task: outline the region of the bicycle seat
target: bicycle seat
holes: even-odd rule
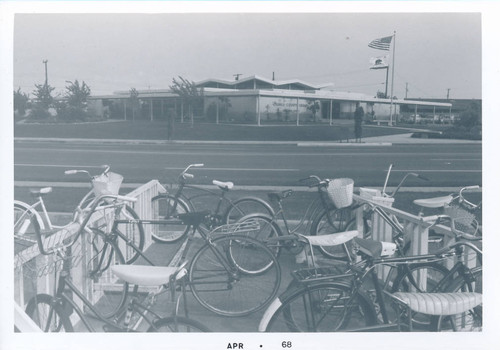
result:
[[[209,211],[202,211],[198,212],[191,212],[180,214],[179,213],[178,218],[184,223],[182,224],[190,225],[196,227],[198,226],[205,221],[207,217],[210,213]]]
[[[375,241],[370,239],[366,239],[354,237],[354,241],[358,246],[359,250],[363,253],[371,257],[375,258],[379,258],[382,256],[388,256],[393,255],[397,248],[396,244],[391,242],[387,242]]]
[[[438,197],[423,199],[417,199],[413,201],[413,203],[419,206],[429,208],[439,208],[443,207],[448,204],[453,200],[453,198],[450,194],[446,196]]]
[[[221,189],[227,191],[233,188],[234,186],[235,185],[231,182],[224,182],[216,180],[213,180],[212,183],[217,186]]]
[[[169,280],[171,276],[185,268],[162,266],[136,265],[115,265],[111,267],[111,271],[119,278],[130,284],[144,286],[158,286],[169,283]],[[184,276],[185,272],[177,275],[177,279]]]
[[[279,201],[288,197],[293,193],[293,190],[289,189],[290,190],[287,190],[279,192],[270,192],[267,194],[270,201]]]
[[[38,197],[52,192],[53,188],[51,187],[44,187],[44,188],[33,190],[35,189],[30,189],[30,193],[33,197],[34,196]]]
[[[392,294],[391,295],[396,299],[409,307],[412,311],[429,315],[439,315],[444,316],[460,314],[474,308],[482,303],[482,294],[473,292],[445,293],[419,293],[397,292]]]
[[[353,231],[348,231],[330,234],[325,235],[311,236],[299,235],[309,243],[314,246],[334,246],[342,244],[347,242],[351,240],[360,233],[356,230],[351,230]]]

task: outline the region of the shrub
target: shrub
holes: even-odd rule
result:
[[[80,108],[73,106],[68,106],[64,108],[63,108],[59,111],[58,118],[60,121],[69,122],[81,121],[85,121],[92,118],[92,116],[86,111]]]

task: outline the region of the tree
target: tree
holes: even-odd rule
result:
[[[465,111],[461,112],[459,115],[459,120],[457,124],[466,128],[472,128],[481,124],[481,106],[476,102],[471,102]]]
[[[131,88],[129,92],[130,92],[130,100],[132,111],[132,118],[134,122],[135,120],[135,113],[138,108],[140,104],[139,102],[140,102],[138,97],[139,95],[138,91],[134,88]]]
[[[82,110],[86,108],[87,104],[87,99],[91,93],[90,88],[83,80],[81,86],[77,80],[73,81],[75,82],[67,81],[68,85],[66,87],[66,96],[68,105],[74,107],[82,109]]]
[[[312,113],[313,121],[316,122],[316,113],[319,111],[320,107],[319,101],[315,100],[314,101],[310,100],[307,104],[307,110],[311,111]]]
[[[55,88],[47,84],[35,84],[36,89],[33,91],[33,95],[35,96],[38,103],[43,109],[47,109],[52,105],[54,100],[51,94],[52,92]]]
[[[14,91],[14,111],[18,111],[17,112],[20,117],[24,116],[28,107],[29,95],[25,93],[21,92],[20,86],[17,91]]]
[[[180,96],[183,101],[188,103],[190,118],[191,116],[191,122],[193,125],[193,109],[200,106],[203,101],[203,95],[202,91],[198,89],[193,81],[190,81],[180,76],[179,75],[179,80],[173,79],[172,84],[169,88],[175,93]]]

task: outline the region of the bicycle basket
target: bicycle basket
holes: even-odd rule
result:
[[[251,219],[246,221],[229,224],[222,225],[216,228],[210,232],[210,235],[216,235],[223,234],[225,235],[230,234],[248,234],[255,231],[258,231],[260,228],[259,221]]]
[[[444,211],[446,215],[450,216],[453,220],[456,229],[462,232],[471,234],[475,234],[478,226],[476,221],[475,214],[471,213],[465,209],[457,205],[452,205],[445,207]]]
[[[92,180],[93,191],[96,196],[107,195],[117,195],[119,191],[121,184],[123,180],[123,176],[112,172],[108,172],[107,174],[103,174],[98,176]]]
[[[69,269],[78,265],[82,258],[82,249],[80,241],[74,241],[74,235],[79,225],[73,224],[57,232],[42,238],[43,249],[50,255],[41,255],[38,244],[33,241],[31,245],[20,251],[16,252],[14,259],[14,265],[15,269],[22,268],[24,276],[32,277],[41,277],[55,271],[60,271],[64,268]]]
[[[354,181],[349,178],[339,178],[330,181],[327,188],[327,193],[328,197],[338,209],[350,206],[352,203],[353,197]]]

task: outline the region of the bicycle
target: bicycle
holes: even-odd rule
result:
[[[384,211],[383,207],[375,204],[354,203],[354,204],[338,209],[333,210],[323,219],[319,221],[315,229],[311,231],[311,234],[316,235],[326,234],[330,233],[333,227],[338,232],[349,230],[357,229],[356,212],[363,207],[362,222],[363,238],[370,238],[372,233],[372,222],[374,214],[378,214],[383,221],[392,227],[395,232],[394,236],[401,238],[400,244],[404,243],[402,240],[405,230],[404,226],[398,221],[397,217]],[[383,201],[390,200],[395,197],[399,190],[409,177],[415,177],[429,182],[428,178],[417,173],[411,172],[406,173],[395,189],[390,194],[386,192],[387,185],[393,165],[391,164],[388,169],[382,191],[360,187],[360,197],[369,199],[378,198]],[[340,260],[347,260],[346,250],[349,247],[339,246],[331,247],[318,247],[320,251],[325,257]],[[400,254],[408,250],[401,246],[399,249]],[[430,220],[435,219],[435,216],[427,218]],[[408,242],[406,242],[406,247],[409,247]]]
[[[254,238],[265,241],[266,243],[278,258],[282,248],[284,248],[295,254],[299,253],[303,247],[297,242],[297,237],[303,237],[300,239],[304,240],[304,234],[308,234],[311,236],[319,236],[317,233],[318,227],[325,227],[321,224],[326,218],[331,224],[327,234],[346,231],[341,227],[336,226],[333,217],[340,208],[350,205],[352,198],[353,181],[349,179],[322,180],[318,177],[311,174],[308,178],[298,180],[302,182],[314,180],[314,183],[307,186],[310,188],[316,187],[318,195],[310,202],[298,223],[292,226],[286,216],[285,210],[281,202],[293,194],[293,190],[287,190],[279,192],[271,192],[267,194],[270,203],[273,203],[277,209],[272,216],[262,213],[251,214],[245,217],[240,219],[240,223],[245,219],[257,220],[261,223],[258,231],[254,231],[255,235]],[[354,226],[348,231],[355,231]],[[282,228],[284,228],[284,234]]]
[[[14,201],[14,233],[15,237],[21,237],[23,236],[34,237],[34,229],[32,225],[32,217],[36,220],[41,230],[48,233],[59,229],[63,229],[81,220],[84,212],[87,211],[102,194],[117,194],[123,178],[121,175],[109,171],[110,167],[107,165],[102,165],[103,173],[92,177],[89,172],[84,170],[69,170],[65,171],[65,175],[86,174],[90,181],[91,189],[81,200],[74,211],[72,219],[69,223],[59,226],[53,224],[47,211],[43,197],[52,192],[52,187],[46,187],[36,190],[31,190],[31,195],[35,198],[35,202],[31,205],[17,200]],[[115,229],[123,233],[122,237],[125,242],[131,242],[141,250],[144,246],[144,229],[140,223],[131,221],[130,223],[115,227]],[[136,213],[130,206],[125,205],[119,214],[125,218],[138,220],[139,218]],[[126,257],[126,263],[133,263],[139,256],[135,250],[128,250]],[[98,208],[106,208],[106,203],[101,203],[95,210],[96,215],[106,216],[105,211]],[[41,214],[37,211],[41,209]]]
[[[187,180],[194,178],[193,174],[188,173],[189,169],[197,167],[203,167],[205,164],[189,164],[180,174],[177,179],[177,187],[173,193],[164,193],[157,196],[152,199],[154,220],[168,219],[184,213],[199,211],[198,205],[204,208],[215,204],[215,209],[212,213],[210,222],[206,223],[199,229],[208,231],[224,224],[234,223],[247,214],[257,212],[263,212],[272,215],[274,210],[262,199],[255,197],[244,197],[233,200],[229,199],[226,195],[235,185],[231,182],[225,182],[214,180],[211,182],[221,191],[218,192],[195,185],[187,183]],[[189,231],[189,227],[185,226],[174,227],[166,225],[157,225],[152,235],[153,240],[160,243],[174,243],[183,239]],[[184,189],[193,190],[194,194],[188,195]]]
[[[133,265],[125,265],[119,249],[114,249],[115,258],[123,264],[111,267],[112,272],[126,285],[134,283],[134,297],[129,299],[126,309],[121,308],[125,305],[125,299],[121,298],[119,307],[123,312],[111,319],[106,315],[107,309],[101,298],[95,306],[71,281],[71,269],[79,264],[84,259],[82,250],[78,250],[77,243],[84,232],[84,227],[97,205],[95,204],[90,208],[90,212],[82,223],[76,233],[68,232],[50,237],[43,237],[40,232],[37,221],[32,221],[36,231],[36,237],[38,248],[41,254],[52,257],[48,264],[39,269],[34,270],[36,278],[54,272],[54,295],[42,294],[37,294],[27,303],[26,314],[45,332],[71,332],[75,330],[70,316],[75,313],[87,331],[96,332],[86,314],[90,312],[92,316],[104,323],[103,330],[107,332],[135,332],[144,319],[149,326],[147,332],[209,331],[207,327],[196,321],[188,318],[186,299],[185,279],[187,262],[177,267],[160,267]],[[178,286],[183,292],[177,299],[172,316],[165,317],[161,316],[153,309],[154,301],[157,296],[167,291],[171,293],[171,300],[175,303],[175,294]],[[138,289],[139,285],[147,287],[155,287],[160,286],[156,291],[150,292],[143,302],[139,302],[140,296]],[[178,312],[181,296],[184,300],[184,308],[186,316],[178,316]],[[136,199],[118,196],[114,197],[106,196],[101,199],[124,200],[131,201]],[[83,308],[79,307],[74,299],[75,295],[83,304]],[[96,234],[106,235],[101,231],[97,229]],[[24,263],[21,257],[16,263]]]
[[[424,208],[431,209],[437,209],[446,215],[455,218],[455,225],[460,225],[463,230],[471,230],[475,232],[479,235],[482,235],[482,230],[478,220],[482,207],[482,203],[475,204],[464,197],[463,193],[474,191],[481,188],[477,185],[472,186],[467,186],[462,188],[458,191],[444,196],[421,199],[415,199],[412,203],[420,207],[419,216],[423,216],[424,212]]]
[[[211,214],[207,211],[180,214],[175,218],[159,220],[140,220],[141,225],[163,225],[189,227],[189,231],[184,242],[170,263],[174,265],[187,259],[192,245],[201,241],[201,246],[194,252],[188,271],[188,279],[187,284],[196,300],[205,308],[217,314],[225,316],[244,316],[262,309],[274,298],[278,291],[281,278],[281,271],[277,259],[265,245],[253,238],[249,232],[258,229],[258,223],[254,221],[222,225],[208,232],[198,229],[202,224],[211,222]],[[112,264],[101,259],[97,265],[99,270],[105,272]],[[118,248],[116,244],[105,244],[103,250],[110,254]],[[143,252],[139,252],[140,256],[150,264],[155,265]],[[124,299],[127,293],[127,288],[118,288]],[[127,219],[116,219],[115,224],[128,223]],[[112,236],[107,234],[106,238],[110,243],[114,243]],[[194,235],[198,232],[201,240]]]
[[[478,260],[482,261],[482,252],[467,240],[478,240],[478,238],[455,229],[452,218],[452,231],[456,236],[457,242],[433,254],[405,257],[390,257],[396,250],[396,243],[378,242],[354,237],[357,253],[363,257],[361,261],[351,263],[349,269],[342,273],[327,267],[302,269],[293,272],[294,283],[270,305],[264,314],[259,325],[259,331],[275,332],[360,331],[411,331],[418,315],[430,316],[430,322],[420,323],[420,328],[423,324],[426,330],[440,331],[445,330],[465,330],[482,326],[482,266],[468,268],[462,260],[465,248],[471,249],[477,254]],[[401,292],[396,285],[389,291],[377,278],[375,267],[385,265],[402,272],[403,276],[409,274],[399,267],[415,267],[427,262],[432,264],[456,256],[460,257],[453,268],[427,293],[421,293],[417,290]],[[390,314],[386,302],[396,303],[395,313]],[[426,283],[425,279],[418,282],[413,278],[415,287]],[[375,296],[369,292],[370,287],[375,289]],[[431,226],[440,224],[439,218]]]

